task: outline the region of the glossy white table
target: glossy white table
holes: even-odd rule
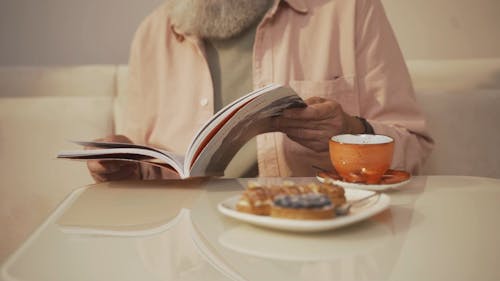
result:
[[[391,197],[391,208],[370,219],[342,229],[314,234],[296,234],[259,228],[227,218],[218,213],[216,206],[222,200],[240,193],[246,180],[215,180],[191,183],[182,187],[178,182],[117,182],[81,188],[69,196],[59,207],[1,267],[0,280],[235,280],[500,280],[500,179],[444,176],[414,177],[411,184],[386,193]],[[293,179],[297,181],[311,181],[315,179]]]

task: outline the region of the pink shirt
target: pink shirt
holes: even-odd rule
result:
[[[286,0],[276,2],[258,26],[255,38],[253,60],[253,87],[257,88],[273,83],[290,85],[304,98],[319,96],[336,100],[348,114],[366,118],[374,128],[375,133],[391,136],[395,139],[395,153],[392,167],[416,173],[431,150],[433,143],[428,133],[424,118],[416,102],[410,78],[401,52],[386,16],[380,0]],[[185,36],[172,25],[163,5],[144,20],[138,30],[132,45],[129,66],[129,91],[124,100],[124,105],[117,117],[124,126],[117,132],[127,135],[135,142],[159,147],[183,154],[196,130],[213,114],[213,87],[202,40],[192,36]],[[316,153],[290,140],[282,133],[269,133],[258,136],[258,159],[260,176],[312,176],[315,172],[312,165],[331,169],[328,153]],[[161,177],[158,173],[146,177]]]

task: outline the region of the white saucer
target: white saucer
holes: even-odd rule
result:
[[[324,178],[318,175],[316,177],[320,182],[325,183],[329,183],[337,185],[346,188],[361,189],[375,191],[382,191],[399,187],[407,184],[411,181],[411,177],[407,180],[391,184],[373,184],[355,183],[347,182],[340,180],[329,178]]]

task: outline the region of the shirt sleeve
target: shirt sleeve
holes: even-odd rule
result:
[[[356,27],[356,67],[358,88],[360,99],[360,115],[372,125],[375,133],[389,136],[395,139],[395,150],[392,168],[406,170],[416,174],[430,153],[433,146],[433,141],[427,130],[425,118],[420,110],[416,100],[410,76],[401,51],[380,0],[364,0],[357,2]]]

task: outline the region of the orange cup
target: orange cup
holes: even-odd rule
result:
[[[329,142],[329,152],[331,161],[336,170],[345,182],[354,182],[370,184],[375,184],[380,183],[382,176],[386,173],[390,166],[392,161],[394,150],[394,140],[390,137],[383,135],[357,135],[345,134],[332,137]]]

